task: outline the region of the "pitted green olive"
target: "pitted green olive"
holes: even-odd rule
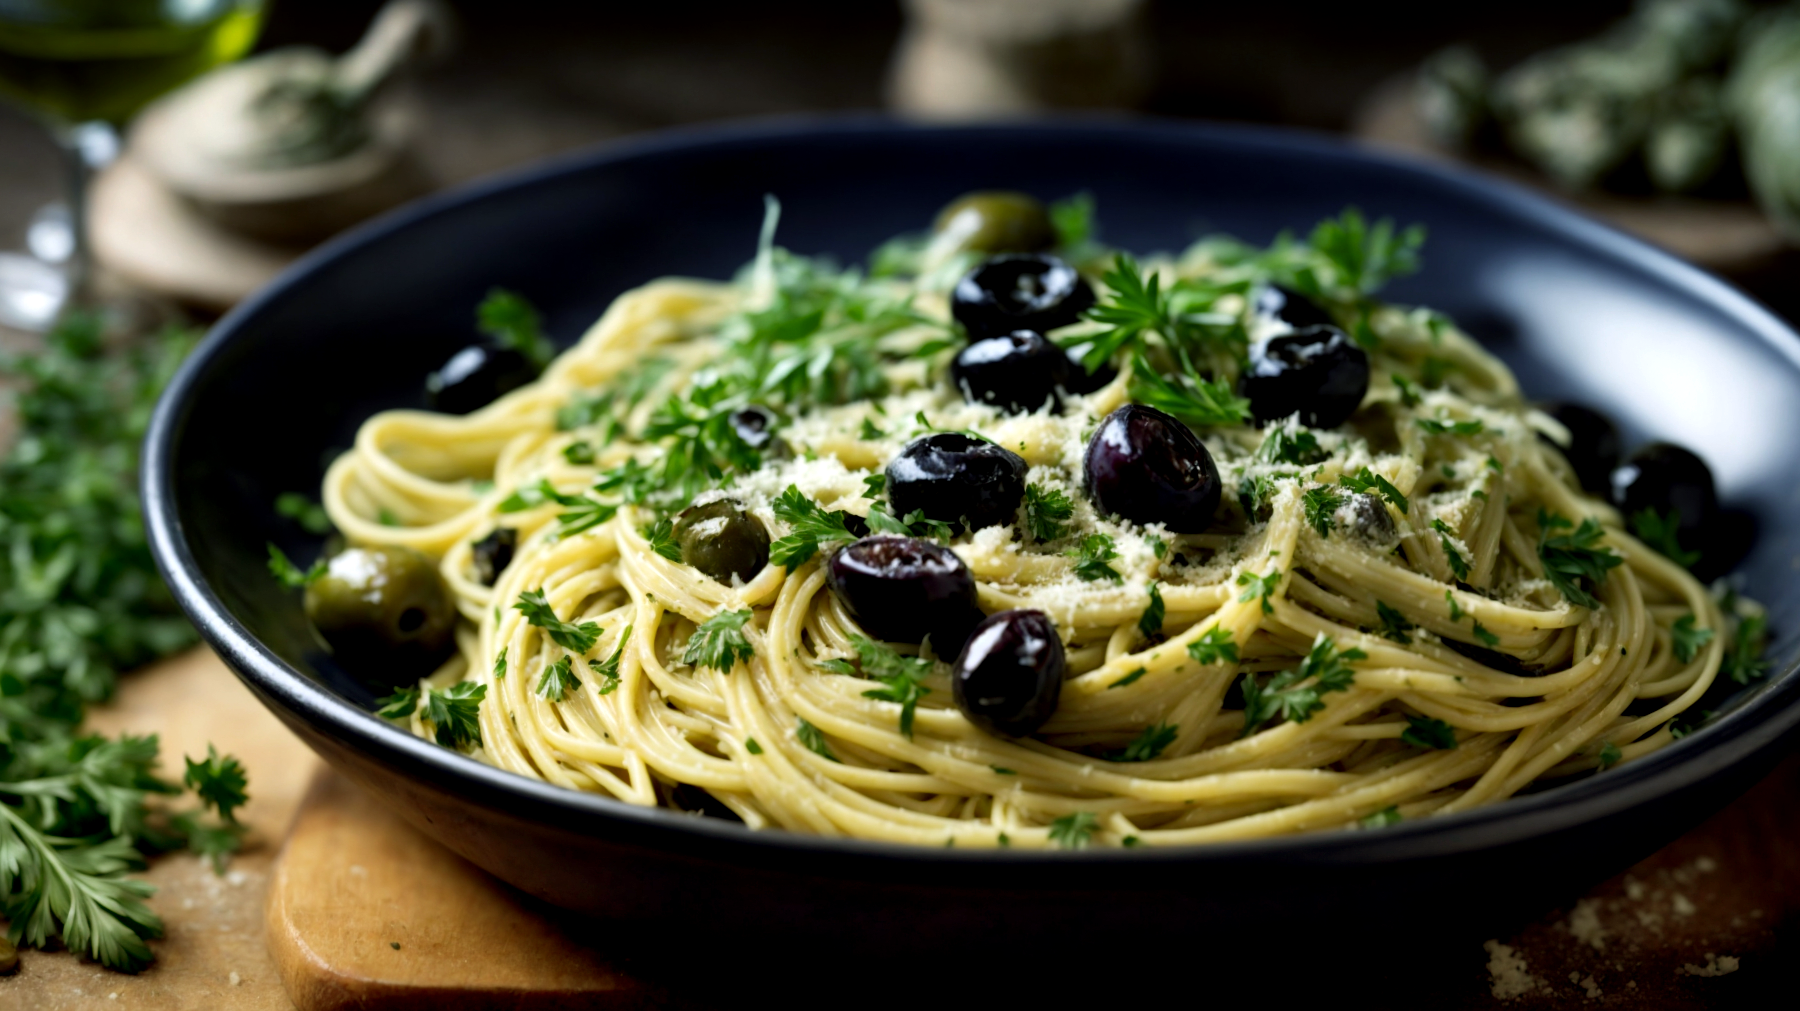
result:
[[[423,554],[403,547],[379,546],[347,549],[331,558],[324,574],[306,587],[304,604],[307,615],[331,647],[334,657],[350,672],[375,689],[410,684],[439,666],[453,649],[457,610],[434,562]]]
[[[733,577],[746,582],[755,576],[766,564],[769,558],[770,538],[764,525],[734,501],[719,500],[688,508],[677,517],[675,531],[682,553],[683,561],[721,583],[729,583]]]
[[[1057,237],[1047,210],[1041,202],[1027,194],[1009,191],[979,191],[962,196],[945,207],[936,220],[934,231],[940,235],[955,234],[960,239],[956,248],[985,253],[1032,252],[1050,249],[1056,245]]]

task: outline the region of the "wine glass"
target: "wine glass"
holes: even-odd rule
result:
[[[0,252],[0,324],[34,332],[47,329],[67,305],[83,301],[92,272],[85,227],[89,177],[118,154],[118,129],[148,102],[221,64],[235,60],[249,50],[261,29],[265,0],[0,0],[0,98],[19,104],[47,126],[62,153],[66,179],[66,211],[40,211],[32,229],[31,246],[36,255]]]

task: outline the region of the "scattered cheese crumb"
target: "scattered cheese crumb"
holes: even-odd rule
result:
[[[242,982],[242,978],[238,972],[234,971],[229,973],[229,983],[233,986],[239,986]]]
[[[1587,999],[1592,1000],[1598,1000],[1602,998],[1603,992],[1591,974],[1577,981],[1584,991]],[[1578,974],[1572,972],[1572,976]]]
[[[360,877],[366,875],[366,868],[360,865],[351,865],[349,871],[352,875]]]
[[[1645,889],[1642,883],[1628,878],[1625,883],[1627,899],[1638,900],[1644,897]]]
[[[1488,940],[1483,947],[1491,956],[1487,964],[1491,979],[1491,993],[1498,1000],[1509,1000],[1523,995],[1535,988],[1539,981],[1529,973],[1525,959],[1509,946],[1501,944],[1496,940]]]
[[[1703,856],[1696,859],[1694,866],[1700,873],[1710,873],[1716,870],[1719,866],[1716,861],[1709,857]]]
[[[1697,912],[1697,907],[1681,893],[1673,893],[1672,904],[1674,912],[1677,917],[1687,917]]]
[[[1685,964],[1677,973],[1684,972],[1692,976],[1713,977],[1726,975],[1736,971],[1739,967],[1739,958],[1730,956],[1716,956],[1710,952],[1705,955],[1707,962],[1705,966],[1698,966],[1691,963]]]
[[[107,999],[110,1000],[118,1000],[118,992],[109,992]]]
[[[1567,929],[1579,942],[1587,944],[1596,950],[1604,951],[1606,932],[1599,919],[1600,901],[1593,899],[1583,899],[1578,901],[1567,922]]]

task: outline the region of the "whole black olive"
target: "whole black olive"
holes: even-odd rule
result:
[[[1161,523],[1175,533],[1197,533],[1207,529],[1218,506],[1223,486],[1210,452],[1184,423],[1156,409],[1129,403],[1106,416],[1090,439],[1083,459],[1087,493],[1102,512],[1145,524]]]
[[[1620,432],[1607,416],[1582,405],[1566,402],[1553,402],[1541,405],[1541,410],[1564,425],[1570,433],[1571,441],[1567,447],[1558,445],[1547,437],[1540,437],[1558,448],[1569,462],[1583,489],[1598,496],[1607,496],[1610,491],[1610,475],[1619,465],[1622,449]]]
[[[993,734],[1017,737],[1027,736],[1041,727],[1056,711],[1066,668],[1065,651],[1052,622],[1041,610],[1009,610],[992,615],[977,625],[955,663],[953,671],[954,698],[960,710],[976,725]]]
[[[1690,451],[1674,444],[1658,442],[1642,447],[1630,455],[1611,475],[1612,499],[1633,529],[1636,515],[1648,509],[1666,520],[1673,513],[1679,513],[1677,540],[1685,550],[1703,550],[1706,534],[1719,509],[1713,477],[1706,463]]]
[[[1074,395],[1086,395],[1099,391],[1113,382],[1118,377],[1118,371],[1109,363],[1101,363],[1098,368],[1090,372],[1079,358],[1072,351],[1069,357],[1069,365],[1063,385],[1065,392]]]
[[[734,432],[746,445],[762,454],[765,458],[784,459],[791,457],[791,451],[785,442],[774,435],[779,420],[774,412],[763,406],[754,404],[733,412],[727,419]]]
[[[496,527],[486,536],[472,545],[472,563],[476,580],[485,586],[493,586],[502,572],[509,566],[515,554],[518,530],[508,527]]]
[[[906,445],[887,465],[885,487],[894,515],[903,517],[915,510],[923,510],[925,517],[950,524],[958,532],[1011,523],[1023,498],[1027,465],[1021,457],[993,443],[956,432],[940,432],[918,438]]]
[[[1248,366],[1238,381],[1239,393],[1250,400],[1252,413],[1258,426],[1299,413],[1302,424],[1312,428],[1333,428],[1343,423],[1360,406],[1368,386],[1370,372],[1367,355],[1342,330],[1331,326],[1315,326],[1268,338],[1250,347]]]
[[[452,414],[466,414],[485,406],[499,397],[534,381],[538,376],[538,369],[525,355],[516,349],[484,342],[470,345],[457,352],[441,367],[426,378],[427,403],[434,410]]]
[[[1010,334],[978,340],[964,348],[953,361],[950,374],[967,401],[996,406],[1009,413],[1025,413],[1039,410],[1049,403],[1054,410],[1060,410],[1056,389],[1065,384],[1071,362],[1065,352],[1034,331],[1018,330]]]
[[[942,657],[956,656],[981,618],[973,575],[951,550],[929,541],[894,535],[877,535],[860,539],[835,551],[830,560],[827,573],[830,586],[870,636],[885,641],[919,643],[929,636],[935,652]]]
[[[436,669],[453,652],[457,610],[433,560],[418,552],[395,545],[348,549],[331,558],[324,574],[307,586],[304,597],[305,613],[331,647],[335,659],[376,691],[412,683]]]
[[[960,238],[956,248],[986,253],[1031,252],[1052,248],[1056,243],[1057,236],[1048,212],[1042,203],[1030,195],[1009,191],[980,191],[964,195],[943,208],[936,220],[933,230],[940,235],[955,234]]]
[[[677,516],[674,529],[684,562],[719,582],[730,584],[733,578],[746,583],[767,564],[771,541],[765,525],[736,502],[723,499],[687,508]]]
[[[1047,254],[1026,254],[994,257],[961,278],[952,292],[952,315],[963,325],[971,341],[1004,334],[1020,329],[1030,329],[1042,333],[1076,322],[1095,302],[1094,292],[1078,272],[1058,258]]]
[[[1289,288],[1271,284],[1258,290],[1254,305],[1254,311],[1257,315],[1286,323],[1290,328],[1297,330],[1317,326],[1335,326],[1336,322],[1329,313],[1309,298]]]
[[[1375,495],[1363,493],[1348,493],[1343,496],[1342,503],[1332,516],[1334,525],[1349,535],[1377,547],[1390,548],[1398,541],[1399,533],[1396,524],[1382,499]]]

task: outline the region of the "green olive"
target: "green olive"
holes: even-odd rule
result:
[[[729,500],[719,500],[689,508],[677,516],[675,530],[684,561],[720,583],[729,583],[733,577],[746,582],[764,567],[769,558],[770,538],[764,525],[737,503]]]
[[[957,248],[985,253],[1032,252],[1047,250],[1056,245],[1057,237],[1048,212],[1040,201],[1026,194],[1009,191],[979,191],[962,196],[945,207],[939,214],[933,230],[940,235],[953,233],[961,237]]]
[[[304,603],[306,613],[331,648],[334,656],[346,670],[374,688],[408,685],[437,668],[453,649],[457,610],[433,560],[418,552],[404,547],[378,546],[346,549],[330,559],[326,572],[307,586]]]

